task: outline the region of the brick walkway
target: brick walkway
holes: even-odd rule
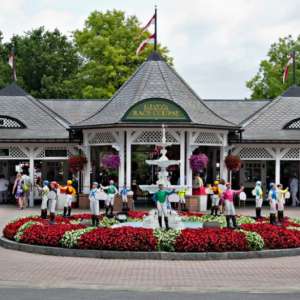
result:
[[[252,291],[265,292],[269,291],[282,292],[300,291],[300,257],[292,257],[269,259],[234,260],[216,261],[149,261],[127,260],[110,260],[83,258],[76,258],[58,257],[38,255],[8,250],[0,248],[0,286],[46,287],[97,288],[139,290],[198,291],[202,292],[211,291]],[[38,210],[17,211],[12,207],[6,207],[0,206],[0,226],[2,227],[7,221],[20,215],[25,215],[36,212]],[[300,216],[300,209],[288,210],[290,216]],[[244,215],[248,213],[253,210],[243,210]]]

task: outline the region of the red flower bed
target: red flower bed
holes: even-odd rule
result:
[[[284,223],[283,221],[282,226],[286,227],[290,226],[295,227],[300,227],[300,224],[295,223],[290,219],[287,217],[284,218]]]
[[[37,224],[32,226],[25,230],[19,242],[31,244],[50,246],[56,247],[60,246],[59,242],[62,238],[65,232],[77,229],[85,228],[85,226],[78,224],[67,224],[41,225]]]
[[[186,229],[182,230],[181,234],[177,237],[175,245],[175,250],[179,252],[215,252],[238,251],[249,251],[247,241],[244,234],[242,232],[234,231],[230,229]]]
[[[69,219],[73,220],[71,219],[75,220],[86,219],[91,219],[91,214],[89,213],[84,213],[80,214],[76,214],[70,217],[72,218]]]
[[[300,247],[300,236],[297,232],[273,225],[260,223],[261,224],[246,224],[242,225],[242,229],[250,231],[256,232],[261,235],[264,240],[265,244],[265,248],[269,249],[273,249],[292,248]]]
[[[141,219],[144,217],[149,215],[149,212],[147,211],[128,211],[128,217],[132,218]]]
[[[3,236],[7,238],[8,239],[13,240],[19,228],[20,227],[24,224],[30,221],[35,221],[42,222],[42,219],[38,217],[24,217],[26,218],[22,218],[14,222],[7,224],[3,230]]]
[[[156,239],[153,235],[153,230],[151,229],[141,228],[123,227],[121,228],[98,228],[82,235],[78,242],[78,248],[85,249],[117,250],[122,251],[155,251],[157,243]]]

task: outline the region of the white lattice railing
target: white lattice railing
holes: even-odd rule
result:
[[[236,155],[239,155],[242,160],[275,160],[276,158],[282,160],[299,160],[300,162],[300,147],[290,147],[286,146],[286,147],[282,146],[266,147],[260,146],[254,147],[240,147],[234,148],[232,153]]]
[[[282,160],[300,160],[300,148],[291,148],[287,151],[285,151],[286,153],[282,155]]]
[[[162,134],[161,130],[152,130],[150,131],[142,131],[137,137],[133,139],[132,143],[135,144],[151,144],[160,143],[162,140]],[[167,131],[166,134],[166,141],[169,143],[177,144],[181,142],[175,138],[171,133]]]
[[[28,158],[28,154],[27,156],[26,151],[22,150],[21,149],[20,147],[16,146],[11,146],[13,147],[9,147],[9,157],[12,158]]]
[[[200,132],[196,137],[194,141],[194,144],[207,144],[222,145],[223,142],[221,138],[216,133],[208,132]]]
[[[274,157],[266,148],[254,147],[243,147],[239,152],[239,154],[240,158],[245,160],[247,159],[252,160],[273,159],[274,159]]]
[[[93,145],[109,144],[113,144],[116,143],[116,139],[112,132],[106,131],[99,131],[101,132],[89,133],[88,136],[88,144]]]

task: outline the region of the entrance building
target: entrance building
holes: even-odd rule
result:
[[[239,155],[242,161],[241,170],[232,176],[235,184],[243,184],[250,193],[257,180],[262,181],[264,190],[268,189],[270,182],[282,183],[288,186],[292,176],[299,178],[300,146],[300,87],[292,86],[284,94],[273,100],[206,100],[199,97],[177,73],[174,69],[167,64],[158,53],[153,52],[149,57],[114,95],[110,100],[34,99],[14,83],[0,90],[0,173],[9,178],[15,176],[15,165],[22,163],[27,165],[32,182],[39,176],[43,179],[54,180],[63,183],[70,177],[68,158],[73,155],[84,154],[88,160],[81,174],[80,191],[88,193],[92,180],[104,182],[113,177],[120,188],[124,185],[131,187],[138,185],[155,183],[158,170],[145,164],[145,160],[156,158],[159,154],[158,145],[162,138],[162,124],[166,129],[166,139],[169,144],[168,153],[170,159],[180,160],[180,165],[169,170],[172,184],[185,185],[191,192],[193,175],[188,158],[194,153],[205,153],[209,159],[208,166],[203,175],[206,182],[211,183],[218,178],[229,179],[223,159],[230,153]],[[103,156],[109,153],[119,155],[120,163],[118,170],[108,173],[101,164]]]

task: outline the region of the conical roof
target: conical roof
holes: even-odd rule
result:
[[[289,87],[282,95],[282,97],[300,97],[300,87],[296,85],[293,85]]]
[[[181,77],[177,74],[175,70],[168,65],[157,52],[153,52],[149,57],[128,80],[100,110],[87,119],[74,125],[74,127],[86,128],[117,124],[123,123],[122,119],[128,110],[136,104],[146,99],[166,99],[176,104],[186,112],[190,120],[188,123],[202,125],[203,127],[222,128],[237,128],[237,125],[230,122],[224,119],[219,116],[203,102]]]
[[[26,96],[29,94],[14,82],[12,83],[0,90],[0,96]]]

